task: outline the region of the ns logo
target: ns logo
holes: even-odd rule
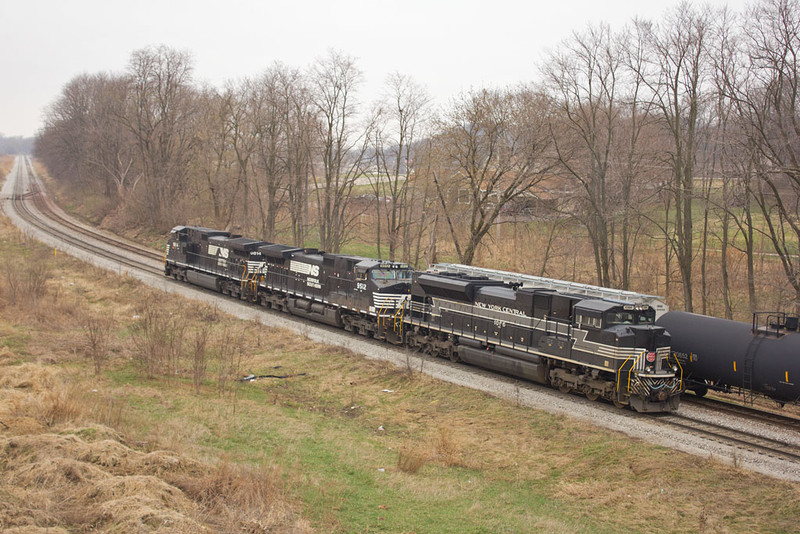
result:
[[[208,247],[208,251],[209,255],[213,256],[217,256],[228,259],[229,255],[229,251],[227,248],[219,247],[215,245],[210,245],[209,243]]]

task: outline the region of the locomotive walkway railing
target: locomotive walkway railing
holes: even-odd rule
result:
[[[514,283],[526,288],[530,287],[555,289],[574,294],[619,301],[650,305],[656,312],[656,318],[667,312],[669,308],[662,297],[618,289],[610,288],[531,275],[459,264],[439,263],[430,266],[428,270],[432,272],[455,273],[466,274],[472,276],[484,276],[491,279]]]

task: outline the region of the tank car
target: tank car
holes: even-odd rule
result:
[[[629,405],[639,413],[677,410],[682,386],[677,366],[670,362],[670,336],[663,327],[655,325],[655,310],[647,305],[582,296],[543,288],[523,288],[497,280],[460,274],[415,273],[407,319],[406,343],[429,353],[553,386],[564,392],[575,391],[583,393],[592,400],[602,397],[618,406]]]
[[[688,389],[702,396],[710,389],[728,392],[739,391],[746,395],[761,394],[780,403],[800,401],[800,335],[797,318],[780,313],[761,312],[754,315],[752,323],[739,322],[679,311],[670,311],[659,318],[657,324],[665,328],[672,335],[672,350],[684,373]]]

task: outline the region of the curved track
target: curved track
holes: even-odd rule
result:
[[[11,200],[14,210],[28,223],[82,251],[102,257],[131,269],[159,276],[163,281],[163,254],[93,228],[75,221],[65,214],[47,198],[27,158],[18,158],[17,164],[8,179],[13,182],[13,194]],[[800,463],[800,447],[787,441],[759,434],[738,427],[740,423],[733,422],[728,426],[706,421],[695,415],[686,415],[682,408],[678,413],[638,417],[635,413],[612,409],[608,406],[594,404],[595,417],[615,418],[620,416],[627,421],[643,420],[650,424],[674,428],[685,433],[739,450],[781,459],[794,464]],[[747,419],[772,426],[780,426],[781,430],[800,440],[800,422],[787,422],[785,417],[767,412],[754,411],[745,407],[716,405],[709,406],[707,399],[689,399],[691,403],[702,402],[710,413],[725,413],[734,418]],[[441,364],[463,369],[473,377],[487,375],[485,371],[437,360]],[[564,397],[550,388],[542,387],[550,396]],[[332,329],[314,324],[302,328],[318,328],[330,333]],[[533,384],[524,384],[525,389]],[[225,301],[231,300],[220,296]]]
[[[163,262],[163,255],[155,251],[96,230],[74,221],[65,215],[46,196],[28,158],[20,157],[9,179],[13,181],[12,206],[21,218],[33,226],[77,248],[128,267],[154,274],[163,274],[163,268],[154,262]]]

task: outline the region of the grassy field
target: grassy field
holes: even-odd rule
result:
[[[0,226],[0,530],[35,525],[57,532],[114,531],[372,532],[795,532],[800,511],[800,486],[740,470],[713,459],[690,456],[571,420],[524,408],[475,391],[441,383],[412,370],[392,367],[288,333],[229,318],[210,308],[150,290],[131,279],[109,274],[48,250],[20,234],[3,217]],[[247,383],[233,380],[249,373],[275,376]],[[107,336],[91,336],[92,325],[103,318]],[[165,328],[158,330],[147,322],[156,317]]]

